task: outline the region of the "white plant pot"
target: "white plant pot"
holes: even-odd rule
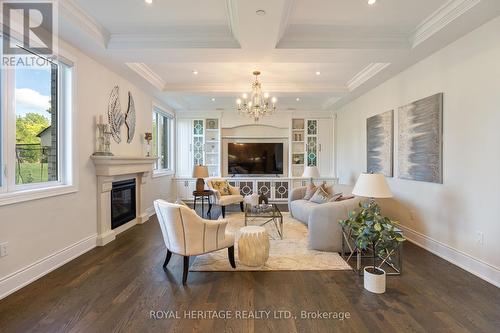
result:
[[[370,292],[380,294],[385,293],[386,289],[386,275],[385,271],[379,268],[377,269],[382,272],[384,273],[382,274],[374,274],[367,271],[368,268],[372,268],[372,266],[368,266],[364,268],[364,288]]]

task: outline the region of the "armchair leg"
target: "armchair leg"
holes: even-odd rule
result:
[[[225,206],[221,206],[222,213],[222,217],[225,218]]]
[[[166,268],[171,258],[172,254],[172,252],[171,252],[167,249],[166,259],[165,260],[163,266],[163,268]]]
[[[236,267],[234,256],[234,246],[232,246],[228,248],[228,255],[229,261],[233,269],[237,268]]]
[[[183,285],[186,285],[188,275],[189,267],[189,256],[184,256],[183,259],[184,259],[183,268],[183,281],[182,279]]]
[[[244,202],[240,202],[240,206],[241,212],[244,212]]]

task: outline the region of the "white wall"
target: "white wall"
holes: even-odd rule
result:
[[[339,177],[343,183],[354,183],[357,176],[366,169],[366,118],[440,92],[444,92],[444,185],[402,180],[397,179],[397,111],[395,122],[395,178],[388,180],[396,198],[383,203],[384,210],[389,215],[400,220],[411,239],[441,256],[500,286],[500,258],[498,254],[498,236],[500,232],[500,218],[498,212],[500,201],[500,107],[500,18],[496,18],[345,106],[338,113],[337,131]],[[484,245],[477,242],[477,232],[484,232]]]
[[[8,256],[0,258],[0,297],[36,272],[42,274],[52,265],[56,265],[73,253],[84,251],[93,246],[92,242],[97,230],[96,178],[93,164],[89,157],[94,152],[95,140],[95,115],[106,113],[110,91],[116,85],[120,85],[122,109],[127,107],[127,91],[132,91],[135,101],[137,116],[136,136],[131,144],[127,144],[125,139],[120,144],[112,143],[111,151],[116,155],[143,156],[142,134],[151,130],[152,124],[151,114],[153,99],[129,82],[67,44],[61,43],[60,47],[64,48],[75,57],[77,69],[76,75],[77,107],[76,120],[77,126],[75,135],[77,142],[79,189],[77,193],[42,199],[0,207],[0,242],[8,242]],[[174,198],[171,177],[151,178],[145,185],[142,198],[145,207],[152,207],[152,201],[157,198]],[[123,126],[122,139],[127,137]],[[48,256],[50,260],[37,263]]]

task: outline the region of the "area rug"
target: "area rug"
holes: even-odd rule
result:
[[[226,217],[229,222],[227,229],[236,234],[235,255],[237,269],[233,269],[230,265],[228,259],[227,249],[203,255],[197,256],[190,268],[190,271],[304,271],[327,270],[350,270],[352,269],[342,258],[338,253],[316,251],[308,249],[308,230],[306,226],[298,221],[290,217],[289,213],[283,213],[284,225],[284,236],[282,241],[279,237],[274,224],[269,223],[265,226],[267,231],[271,235],[270,244],[270,254],[267,263],[261,267],[249,267],[242,264],[238,261],[237,247],[237,243],[239,236],[239,229],[244,226],[244,213],[229,213]],[[252,225],[264,222],[266,220],[256,220]]]

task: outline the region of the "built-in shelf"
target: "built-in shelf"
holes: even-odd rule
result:
[[[303,164],[292,164],[292,166],[298,167],[302,167],[305,165]]]
[[[219,141],[211,140],[206,140],[205,143],[219,143]]]
[[[306,141],[292,141],[292,143],[303,143]]]

